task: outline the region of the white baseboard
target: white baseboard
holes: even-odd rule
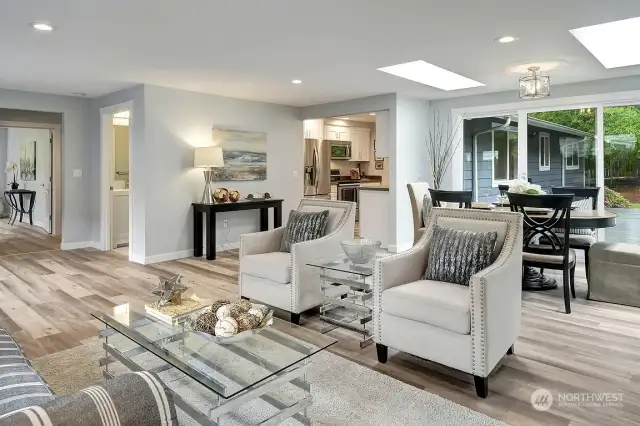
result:
[[[240,243],[239,241],[237,242],[233,242],[221,245],[216,246],[216,252],[221,252],[229,250],[230,248],[233,249],[237,249],[240,247]]]
[[[150,256],[144,257],[143,262],[140,262],[134,259],[137,263],[148,264],[156,263],[166,261],[185,258],[193,256],[193,249],[188,249],[190,250],[185,250],[176,252]]]
[[[83,242],[62,242],[61,245],[61,249],[64,250],[69,250],[85,248],[95,248],[95,242],[90,241],[87,241]]]

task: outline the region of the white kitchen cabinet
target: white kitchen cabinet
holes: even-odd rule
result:
[[[389,142],[389,111],[377,111],[376,114],[376,132],[375,151],[372,155],[372,159],[384,157],[389,157],[389,149],[390,151]]]
[[[328,125],[324,129],[324,139],[329,140],[333,140],[350,141],[350,136],[349,127]]]
[[[324,137],[324,122],[321,118],[316,120],[304,120],[303,124],[304,132],[304,137],[310,139],[315,139],[322,140]]]
[[[363,162],[367,161],[371,161],[371,141],[370,130],[366,128],[361,128],[351,127],[350,131],[351,151],[352,149],[351,161]]]

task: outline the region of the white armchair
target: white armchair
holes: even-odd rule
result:
[[[505,353],[513,353],[513,345],[519,334],[521,309],[522,249],[523,230],[521,213],[434,208],[424,234],[413,248],[405,252],[377,260],[375,266],[373,295],[374,301],[374,333],[379,363],[387,362],[388,346],[474,375],[477,395],[485,399],[488,392],[488,375]],[[498,237],[490,266],[471,277],[469,286],[421,279],[426,268],[434,223],[443,227],[474,231],[497,231]]]
[[[408,183],[407,186],[409,193],[412,209],[412,213],[414,229],[414,245],[418,242],[422,236],[425,230],[425,225],[423,222],[423,200],[425,195],[429,193],[429,184],[426,182],[417,182],[413,183]]]
[[[281,227],[268,231],[242,235],[240,241],[239,295],[245,299],[252,299],[289,312],[292,322],[298,324],[300,313],[321,304],[319,272],[315,268],[307,266],[308,262],[316,259],[338,255],[343,252],[339,241],[354,237],[356,207],[354,202],[324,200],[320,199],[302,199],[297,211],[305,212],[330,211],[327,227],[327,235],[318,239],[294,244],[290,253],[280,251],[280,245],[285,228]]]

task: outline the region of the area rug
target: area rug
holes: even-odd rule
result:
[[[367,368],[328,352],[324,352],[315,356],[310,375],[312,386],[313,404],[308,410],[308,415],[316,425],[352,425],[455,426],[503,426],[507,424],[475,411]],[[98,339],[81,346],[33,360],[32,364],[58,395],[71,393],[101,381],[102,375],[97,360],[105,354]],[[263,409],[255,405],[247,408],[247,412],[236,416],[225,416],[222,425],[233,425],[252,420],[252,416]],[[210,394],[200,394],[202,390],[193,388],[193,402],[197,405],[200,398],[211,400]],[[197,425],[180,412],[181,425]],[[291,419],[283,424],[298,425],[297,421]]]

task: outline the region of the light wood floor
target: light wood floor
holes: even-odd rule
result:
[[[410,384],[512,424],[521,425],[640,425],[640,309],[585,301],[584,270],[581,265],[578,274],[578,299],[573,302],[573,313],[565,316],[559,291],[524,294],[521,336],[515,346],[516,355],[505,357],[501,367],[490,376],[490,397],[485,400],[477,399],[470,376],[391,350],[389,363],[377,364],[374,345],[361,350],[358,345],[358,336],[347,331],[332,332],[340,341],[330,349],[335,353]],[[67,251],[43,249],[54,241],[37,242],[44,248],[38,252],[6,255],[6,244],[15,249],[22,243],[2,241],[3,256],[0,256],[0,322],[15,338],[30,359],[77,346],[96,335],[99,325],[90,316],[91,311],[100,310],[131,299],[147,297],[158,277],[178,273],[203,297],[236,298],[237,253],[221,253],[216,261],[186,259],[144,266],[128,262],[122,254],[87,249]],[[530,394],[539,387],[549,389],[554,396],[559,392],[623,392],[623,407],[573,408],[555,406],[548,412],[535,411],[530,404]],[[316,330],[319,326],[318,319],[306,317],[303,325]],[[4,236],[6,228],[3,222],[0,226]]]

